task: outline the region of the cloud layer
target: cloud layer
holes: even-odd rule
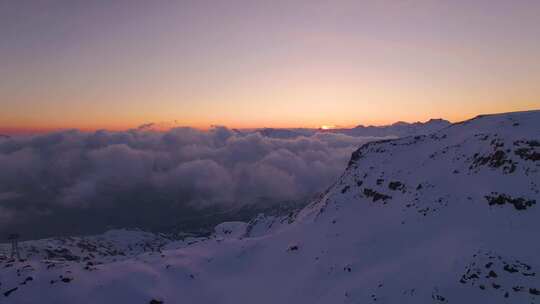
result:
[[[270,204],[278,202],[304,200],[329,185],[343,170],[352,151],[363,143],[374,138],[348,136],[343,134],[315,133],[284,138],[265,136],[258,132],[239,132],[218,126],[206,132],[188,128],[176,128],[164,133],[143,129],[120,132],[99,131],[92,133],[69,131],[36,136],[0,140],[0,231],[8,228],[27,230],[29,226],[41,225],[42,229],[65,233],[72,227],[74,231],[85,230],[85,225],[108,225],[145,226],[153,223],[172,224],[184,210],[207,208],[227,208],[251,204]]]

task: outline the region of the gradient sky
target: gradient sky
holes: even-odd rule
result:
[[[412,121],[441,117],[456,121],[479,114],[540,108],[540,1],[459,0],[453,1],[420,0],[326,1],[307,0],[287,1],[232,1],[42,0],[0,0],[0,129],[108,128],[113,129],[129,128],[148,122],[170,122],[204,128],[214,124],[236,127],[316,127],[323,125],[385,124],[399,120]]]

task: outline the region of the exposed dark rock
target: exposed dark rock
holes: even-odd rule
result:
[[[508,158],[507,154],[502,150],[497,150],[492,153],[484,156],[481,156],[476,153],[473,157],[473,160],[470,169],[472,169],[483,166],[487,166],[493,168],[498,168],[503,167],[503,172],[508,174],[514,172],[516,168],[516,163]],[[497,144],[495,147],[499,147]]]
[[[73,261],[79,261],[81,258],[78,256],[73,254],[71,251],[66,248],[60,248],[52,250],[48,249],[45,249],[46,254],[48,259],[60,260]]]
[[[356,162],[363,157],[361,150],[361,148],[358,149],[352,153],[351,158],[348,164],[348,166],[350,166],[354,164]]]
[[[513,273],[518,272],[518,270],[512,266],[511,266],[507,264],[508,265],[504,265],[503,269],[508,272]]]
[[[488,289],[492,287],[494,291],[498,292],[506,298],[510,297],[508,291],[519,292],[525,292],[535,288],[535,282],[524,275],[533,271],[532,267],[523,262],[516,260],[506,259],[489,251],[480,251],[473,255],[474,260],[466,267],[466,271],[462,276],[459,282],[463,284],[470,284],[470,286],[476,286],[481,289]],[[501,278],[514,278],[510,281],[497,281]],[[512,275],[504,275],[503,270]],[[504,285],[512,282],[515,284],[509,285]],[[488,264],[485,260],[489,260]],[[485,267],[477,267],[483,265]]]
[[[24,281],[19,284],[22,285],[26,285],[28,282],[33,281],[33,277],[29,276],[24,280]]]
[[[389,139],[387,140],[383,140],[370,142],[363,145],[355,151],[352,153],[351,158],[349,161],[348,166],[349,167],[356,163],[359,160],[363,158],[363,156],[362,152],[369,149],[375,145],[380,145],[391,141],[395,141],[395,139]],[[371,150],[376,153],[381,153],[385,152],[385,149],[381,148],[382,147],[378,147],[376,148]]]
[[[288,247],[287,251],[292,252],[290,251],[295,251],[299,250],[299,246],[297,245],[292,245]]]
[[[61,275],[60,274],[60,278],[63,283],[69,283],[74,280],[73,279],[72,277],[65,277]]]
[[[514,153],[524,160],[535,161],[539,161],[540,159],[540,152],[535,151],[535,149],[531,148],[520,148],[516,150],[515,151]]]
[[[507,195],[503,194],[499,194],[494,192],[492,195],[486,195],[485,197],[489,204],[490,205],[503,205],[508,203],[509,204],[513,205],[516,210],[525,210],[530,207],[531,207],[536,204],[536,200],[530,200],[523,198],[513,198]]]
[[[524,289],[524,287],[522,286],[516,286],[512,287],[512,288],[514,292],[518,292]]]
[[[437,301],[442,302],[446,302],[446,298],[440,295],[433,295],[432,298]]]
[[[391,199],[391,196],[384,194],[378,192],[372,189],[366,188],[363,190],[363,194],[367,197],[373,198],[372,199],[372,201],[375,202],[381,200],[386,201],[387,199]]]
[[[4,291],[4,296],[7,297],[9,297],[11,293],[12,293],[17,290],[18,290],[18,287],[17,287],[10,289],[5,292]]]
[[[403,190],[405,186],[404,184],[399,181],[393,181],[389,183],[389,187],[390,189],[395,191],[396,190]]]

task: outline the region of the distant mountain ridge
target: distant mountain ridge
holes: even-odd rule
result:
[[[254,132],[257,132],[266,137],[287,139],[285,138],[295,138],[301,136],[311,136],[319,132],[324,133],[344,134],[349,136],[360,137],[402,137],[429,134],[447,127],[451,125],[449,121],[442,119],[431,119],[425,122],[418,122],[410,123],[399,121],[391,125],[379,126],[367,126],[359,125],[353,128],[318,129],[302,128],[269,128],[255,129]]]
[[[352,136],[379,136],[377,137],[391,136],[402,137],[418,135],[423,135],[435,132],[451,125],[449,121],[442,119],[431,119],[425,122],[419,122],[409,123],[400,121],[388,126],[367,126],[359,125],[350,129],[333,129],[328,131],[335,133],[340,133]]]

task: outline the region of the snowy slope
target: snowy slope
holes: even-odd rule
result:
[[[366,144],[354,153],[347,169],[338,181],[302,211],[283,217],[259,217],[247,224],[235,222],[220,224],[211,238],[173,241],[139,232],[121,232],[115,238],[124,239],[131,235],[130,241],[118,241],[123,249],[133,243],[150,242],[156,250],[138,250],[120,259],[100,258],[98,264],[92,259],[55,261],[52,267],[48,258],[37,253],[24,262],[0,260],[0,303],[406,303],[540,303],[540,161],[540,110],[479,117],[441,130],[433,134]],[[34,241],[23,245],[48,246]]]

